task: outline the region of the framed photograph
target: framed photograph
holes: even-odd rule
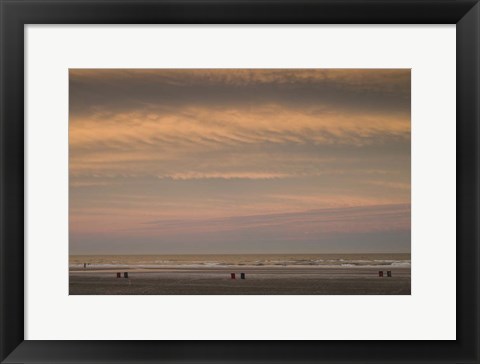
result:
[[[410,69],[293,69],[69,69],[69,295],[218,295],[222,294],[243,295],[327,295],[410,294],[411,258],[410,167]]]
[[[224,2],[114,1],[2,1],[1,78],[1,356],[1,363],[66,362],[370,362],[479,362],[478,265],[480,6],[477,1],[350,1]]]

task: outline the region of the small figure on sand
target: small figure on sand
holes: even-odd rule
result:
[[[87,265],[87,263],[84,263],[84,269],[86,269]]]

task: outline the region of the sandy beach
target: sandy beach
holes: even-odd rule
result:
[[[409,295],[411,291],[410,268],[351,268],[286,267],[184,268],[165,267],[152,269],[105,268],[101,269],[70,269],[69,279],[70,295],[256,295]],[[378,270],[384,270],[384,278],[378,276]],[[122,272],[122,278],[116,278],[116,272]],[[245,273],[247,279],[240,279],[240,273]],[[392,271],[392,277],[387,277],[386,270]],[[123,278],[123,272],[128,272],[128,278]],[[231,273],[236,273],[236,279],[231,279]]]

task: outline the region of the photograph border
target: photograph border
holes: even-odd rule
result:
[[[86,0],[74,1],[65,0],[41,1],[0,0],[1,28],[0,169],[0,362],[5,363],[21,363],[46,362],[53,363],[136,362],[172,362],[193,363],[219,361],[228,363],[249,362],[335,362],[351,363],[366,362],[405,363],[419,362],[479,363],[479,316],[478,312],[479,292],[479,148],[480,6],[477,0],[408,1],[386,0],[330,1],[326,0],[220,1],[101,0],[97,1]],[[447,341],[222,341],[102,341],[24,340],[24,236],[25,175],[24,170],[24,80],[24,31],[27,24],[456,24],[456,80],[457,209],[457,278],[457,340]]]

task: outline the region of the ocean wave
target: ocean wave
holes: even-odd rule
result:
[[[259,257],[248,259],[243,256],[236,259],[231,258],[211,260],[189,259],[144,259],[127,258],[123,261],[117,257],[112,257],[112,259],[106,259],[90,260],[90,262],[86,259],[88,269],[100,268],[105,269],[129,268],[134,269],[182,268],[213,268],[244,267],[308,267],[329,268],[342,267],[373,268],[388,267],[407,268],[411,267],[411,261],[408,259],[378,259],[379,257],[368,259],[364,256],[344,258],[336,257],[313,257],[309,259],[308,257],[300,257],[296,259],[293,257],[286,257],[283,259],[279,257],[269,257],[265,259],[259,259]],[[69,267],[77,269],[84,267],[84,262],[77,260],[70,261]]]
[[[287,264],[283,263],[267,264],[262,263],[250,264],[246,263],[236,264],[217,263],[213,264],[204,263],[198,264],[115,264],[91,264],[87,266],[87,269],[119,269],[123,268],[128,269],[148,269],[171,268],[213,268],[234,268],[240,266],[244,268],[257,268],[261,267],[268,268],[292,267],[303,268],[355,268],[386,268],[390,267],[401,268],[410,268],[412,263],[404,262],[380,263],[378,262],[373,264],[363,263],[347,262],[339,263],[333,264]],[[69,268],[84,268],[83,264],[70,264]]]

